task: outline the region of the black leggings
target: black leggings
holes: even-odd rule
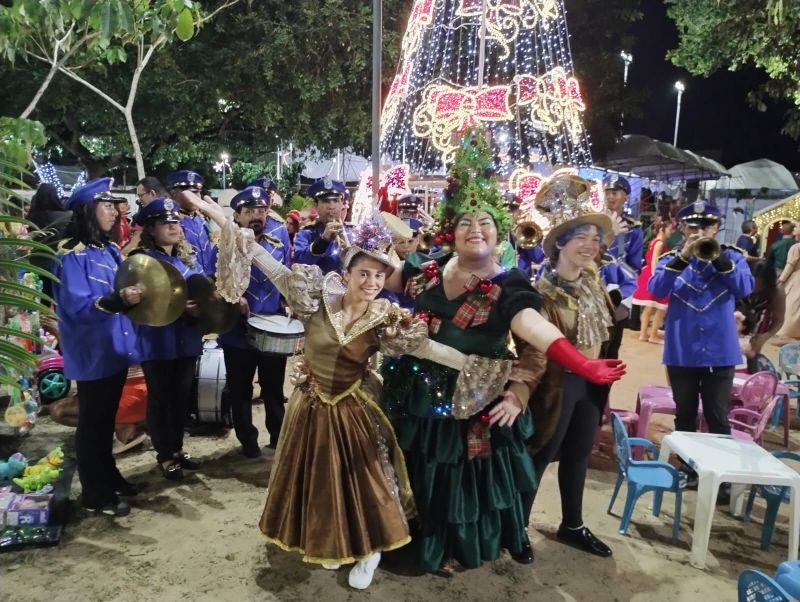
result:
[[[537,480],[540,484],[547,466],[560,454],[558,477],[562,511],[562,521],[567,527],[574,528],[582,526],[582,505],[584,488],[589,459],[593,446],[600,418],[600,411],[597,405],[590,400],[586,381],[578,375],[567,373],[564,378],[561,412],[557,428],[552,438],[533,458]],[[523,509],[526,518],[525,525],[529,524],[536,491],[522,494]]]
[[[122,392],[127,376],[127,368],[119,373],[100,379],[88,381],[77,381],[77,388],[79,411],[76,439],[77,464],[82,490],[82,505],[91,508],[99,508],[115,502],[116,491],[125,481],[116,466],[112,451],[116,414]]]
[[[166,360],[145,361],[141,363],[147,386],[147,421],[148,431],[159,463],[163,463],[173,458],[175,454],[183,450],[184,420],[190,402],[197,358],[192,356]]]

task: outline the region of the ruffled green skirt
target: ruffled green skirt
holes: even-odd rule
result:
[[[383,403],[404,453],[418,512],[419,531],[413,539],[416,546],[418,563],[424,570],[437,571],[445,560],[453,558],[466,568],[476,568],[483,562],[497,559],[502,547],[518,553],[524,541],[526,524],[524,520],[520,493],[536,489],[534,466],[524,443],[534,433],[531,412],[519,416],[512,427],[491,427],[491,455],[467,460],[466,436],[469,420],[457,420],[447,415],[458,372],[429,361],[406,356],[398,360],[388,358],[381,367],[384,380]]]

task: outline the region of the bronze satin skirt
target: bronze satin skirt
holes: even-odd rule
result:
[[[376,552],[397,549],[410,541],[407,519],[414,511],[413,500],[403,458],[390,424],[377,405],[357,384],[342,395],[324,401],[312,391],[296,388],[289,403],[270,479],[265,507],[258,525],[267,539],[284,550],[302,553],[304,561],[315,563],[347,563],[366,558]]]

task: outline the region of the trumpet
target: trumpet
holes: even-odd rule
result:
[[[512,233],[518,247],[524,249],[530,249],[536,247],[541,241],[543,237],[543,233],[541,227],[531,220],[519,221],[515,226]]]
[[[721,248],[719,243],[714,237],[703,237],[696,240],[692,250],[695,256],[699,259],[707,261],[713,261],[719,257],[721,253]]]
[[[421,228],[419,233],[420,237],[420,241],[418,246],[418,250],[424,252],[429,252],[435,245],[435,239],[436,235],[433,229],[427,228]]]
[[[350,249],[351,245],[350,241],[347,234],[345,225],[343,221],[340,221],[341,229],[336,235],[335,242],[338,244],[340,252],[343,253]]]

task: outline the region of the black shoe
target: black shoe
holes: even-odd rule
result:
[[[124,481],[115,487],[115,491],[118,496],[125,497],[135,497],[144,490],[145,487],[144,484],[138,483],[133,483],[126,481]]]
[[[268,448],[272,450],[276,450],[277,446],[277,440],[274,440],[273,442],[272,438],[271,438],[269,443],[265,446]]]
[[[175,459],[179,464],[182,469],[189,470],[196,470],[200,468],[201,464],[199,461],[193,459],[188,453],[182,451],[175,454]]]
[[[257,446],[244,446],[240,449],[240,453],[247,458],[253,459],[261,457],[262,453],[260,448],[256,445]]]
[[[158,463],[159,469],[164,477],[168,480],[177,482],[184,480],[184,474],[180,463],[177,460],[172,462],[165,467],[162,463]]]
[[[608,557],[612,556],[612,550],[605,544],[601,541],[585,526],[578,529],[569,529],[562,523],[557,532],[557,538],[567,544],[582,550],[601,557]]]
[[[100,507],[95,507],[83,506],[85,510],[96,515],[104,515],[118,517],[123,517],[129,515],[132,507],[125,501],[120,499],[116,499],[108,504]]]
[[[526,536],[520,551],[516,553],[511,553],[513,560],[520,564],[526,565],[534,563],[534,554],[528,537]]]

